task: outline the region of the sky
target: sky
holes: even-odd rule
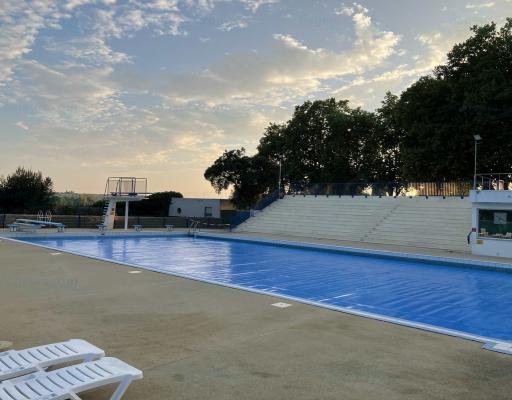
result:
[[[188,197],[218,197],[203,176],[204,171],[224,150],[242,147],[253,153],[266,126],[271,122],[283,122],[289,119],[295,105],[305,101],[335,97],[370,110],[377,108],[387,89],[397,94],[441,63],[452,46],[468,38],[470,26],[494,21],[501,25],[512,12],[512,0],[369,0],[356,3],[327,0],[39,0],[0,0],[0,176],[10,174],[19,166],[30,167],[52,177],[57,191],[102,193],[107,176],[147,177],[150,191],[178,190]]]

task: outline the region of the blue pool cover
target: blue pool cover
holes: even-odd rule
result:
[[[151,237],[133,237],[71,238],[54,239],[40,238],[23,239],[24,241],[82,254],[136,265],[205,280],[294,297],[331,306],[370,313],[502,340],[512,340],[512,273],[458,266],[370,256],[346,254],[239,241],[167,236]]]

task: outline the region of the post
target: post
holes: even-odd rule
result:
[[[476,134],[477,135],[474,135],[474,174],[473,186],[473,190],[476,190],[477,172],[477,150],[479,141],[483,140],[482,139],[480,135]]]
[[[474,157],[474,179],[473,190],[476,190],[477,171],[477,140],[475,139]]]
[[[126,230],[128,230],[128,226],[129,210],[129,201],[126,201],[125,204],[125,211],[124,228]]]
[[[279,162],[279,170],[278,187],[278,197],[280,197],[281,193],[281,184],[282,166],[282,160],[280,157]]]

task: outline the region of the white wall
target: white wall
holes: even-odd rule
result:
[[[478,210],[482,209],[493,210],[512,210],[512,191],[502,190],[501,191],[491,190],[474,191],[472,190],[470,194],[470,199],[472,203],[472,224],[474,232],[471,239],[472,253],[478,255],[492,256],[512,258],[512,240],[508,239],[500,239],[485,237],[477,237],[477,233],[480,229],[478,219]]]
[[[200,218],[205,217],[205,207],[211,207],[212,213],[211,218],[220,218],[220,199],[204,199],[182,198],[172,198],[172,200],[169,209],[169,216],[193,217]]]

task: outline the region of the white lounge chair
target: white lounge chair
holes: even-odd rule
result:
[[[0,400],[63,400],[67,399],[80,400],[77,394],[92,389],[111,384],[117,383],[118,387],[110,398],[112,400],[119,400],[133,380],[141,379],[143,375],[141,371],[115,358],[106,357],[99,360],[70,366],[48,372],[42,371],[0,383]]]
[[[39,371],[61,364],[79,361],[90,361],[98,359],[105,355],[104,351],[91,344],[86,341],[78,339],[74,339],[64,342],[56,343],[20,350],[12,350],[0,353],[0,382],[4,380],[9,379]]]

